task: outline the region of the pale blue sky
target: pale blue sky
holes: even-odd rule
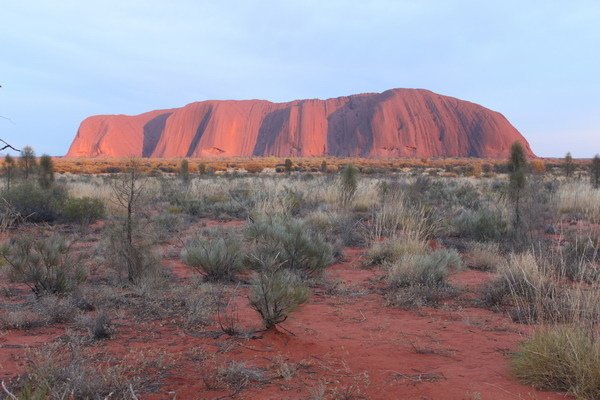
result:
[[[364,92],[377,92],[392,88],[423,88],[479,103],[502,113],[527,137],[538,156],[562,156],[569,150],[577,157],[588,157],[600,152],[600,1],[356,1],[350,0],[246,1],[62,0],[45,1],[1,0],[0,13],[0,115],[11,118],[13,123],[0,118],[0,137],[18,146],[30,143],[40,153],[64,155],[82,119],[93,114],[135,114],[158,108],[169,108],[200,100],[261,98],[279,102],[300,98],[325,98]]]

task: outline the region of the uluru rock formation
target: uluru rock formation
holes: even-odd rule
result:
[[[419,89],[394,89],[379,93],[360,94],[323,100],[314,99],[277,103],[261,100],[221,101],[205,101],[192,103],[180,108],[153,111],[135,116],[115,115],[100,115],[83,120],[66,157],[166,157],[294,156],[421,157],[464,157],[497,158],[507,157],[511,144],[516,141],[522,142],[529,155],[533,154],[526,140],[508,121],[503,115],[473,103]]]

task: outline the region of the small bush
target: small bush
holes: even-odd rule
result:
[[[242,255],[239,239],[229,237],[223,238],[211,239],[200,237],[191,241],[186,247],[182,255],[183,261],[188,265],[200,272],[210,281],[230,281],[234,279],[235,275],[242,267]]]
[[[132,231],[133,233],[131,242],[129,242],[127,232],[120,223],[107,224],[104,233],[104,237],[101,249],[105,261],[108,266],[117,272],[121,279],[126,278],[129,283],[136,284],[140,283],[153,277],[157,277],[162,273],[162,269],[159,256],[155,247],[155,239],[152,232],[142,232],[142,229],[136,225]]]
[[[69,248],[69,244],[64,237],[54,234],[50,236],[36,235],[28,235],[15,237],[3,246],[2,254],[9,268],[9,277],[14,281],[27,284],[37,296],[48,294],[59,294],[68,292],[75,289],[77,285],[85,279],[85,273],[77,261],[72,255]]]
[[[67,199],[61,211],[61,217],[65,222],[76,223],[83,225],[90,224],[104,217],[105,213],[105,208],[104,204],[100,199],[89,197],[84,197],[80,198],[71,198]]]
[[[467,266],[472,269],[489,272],[491,271],[495,271],[506,261],[500,254],[500,250],[498,244],[488,243],[475,243],[469,251],[467,259]]]
[[[449,268],[459,268],[463,265],[459,254],[454,250],[438,250],[429,254],[421,255],[415,255],[400,259],[399,261],[390,266],[388,277],[391,286],[398,288],[420,285],[432,288],[445,286],[447,277],[449,272]]]
[[[460,268],[462,264],[459,254],[454,250],[438,250],[432,253],[408,256],[403,257],[389,267],[388,275],[389,291],[387,298],[389,303],[393,305],[406,308],[427,305],[436,305],[440,300],[454,293],[447,283],[447,278],[450,268]]]
[[[490,209],[482,208],[478,210],[464,209],[455,220],[453,224],[459,236],[473,239],[479,241],[499,241],[507,234],[508,224],[501,213]]]
[[[566,326],[540,330],[522,344],[519,350],[514,356],[511,363],[511,369],[518,379],[539,389],[544,390],[565,391],[579,399],[591,400],[600,398],[600,347],[593,335],[586,330],[576,327]]]
[[[62,187],[57,185],[44,189],[30,182],[26,182],[19,185],[13,185],[10,189],[2,192],[2,196],[7,204],[0,204],[4,209],[8,204],[19,214],[29,222],[53,222],[58,218],[68,197],[67,191]]]
[[[287,319],[288,315],[308,300],[308,289],[297,275],[283,268],[269,266],[256,273],[251,283],[250,304],[260,315],[265,325],[266,329],[272,328],[278,324],[283,322]]]
[[[427,245],[421,241],[409,238],[403,238],[393,237],[379,242],[375,242],[367,252],[365,256],[364,265],[369,266],[386,264],[387,263],[393,263],[404,257],[421,254],[425,253]]]
[[[249,226],[246,232],[248,236],[256,241],[259,253],[276,255],[286,268],[297,272],[306,277],[321,273],[325,267],[333,261],[332,252],[332,247],[320,233],[310,228],[308,224],[299,219],[285,218],[272,218],[259,220]]]

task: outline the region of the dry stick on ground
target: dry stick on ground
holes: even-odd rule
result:
[[[3,380],[1,383],[2,388],[7,395],[12,399],[15,400],[19,400],[14,394],[9,391],[4,382]]]

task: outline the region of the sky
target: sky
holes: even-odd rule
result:
[[[65,155],[82,119],[93,114],[137,114],[154,109],[178,107],[194,101],[214,99],[264,99],[280,102],[303,98],[326,98],[398,88],[421,88],[475,102],[505,115],[530,143],[536,155],[561,158],[568,150],[576,157],[590,157],[600,152],[600,1],[491,1],[417,0],[409,1],[327,0],[269,1],[135,0],[71,1],[1,0],[0,9],[0,137],[16,146],[32,145],[38,154]]]

